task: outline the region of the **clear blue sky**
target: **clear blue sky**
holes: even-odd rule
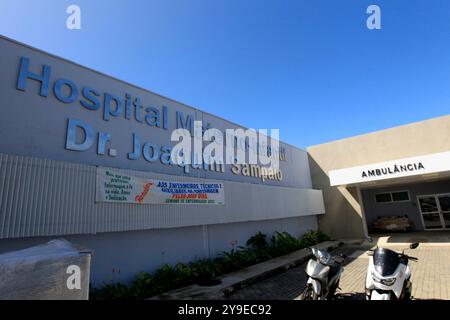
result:
[[[0,33],[4,35],[135,84],[248,127],[257,128],[280,128],[280,139],[303,148],[307,146],[421,120],[450,113],[450,0],[388,0],[333,0],[325,1],[311,0],[273,1],[245,0],[208,0],[112,1],[96,0],[46,1],[0,0]],[[366,7],[371,4],[380,5],[382,12],[382,30],[371,31],[366,28]],[[78,4],[82,11],[82,29],[69,31],[65,26],[69,4]]]

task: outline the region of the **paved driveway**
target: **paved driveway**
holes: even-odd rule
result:
[[[440,246],[423,244],[416,249],[409,252],[409,254],[418,258],[419,262],[410,262],[412,273],[413,292],[412,294],[415,299],[450,299],[450,245],[446,245]],[[251,285],[236,292],[229,297],[229,299],[298,299],[306,284],[306,277],[304,273],[305,265],[298,267]],[[341,291],[339,292],[338,299],[364,299],[364,285],[365,277],[368,261],[368,257],[365,249],[358,247],[344,247],[334,251],[333,254],[338,254],[342,251],[349,256],[344,267],[345,269],[340,282]],[[391,248],[401,250],[402,246],[390,246]]]

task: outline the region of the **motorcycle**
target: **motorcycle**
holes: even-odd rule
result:
[[[403,299],[407,300],[411,299],[412,286],[411,279],[411,271],[408,265],[408,261],[419,261],[416,257],[410,256],[404,253],[405,249],[400,253],[394,251],[389,249],[377,248],[368,252],[370,256],[365,285],[366,300],[392,300]],[[412,243],[408,249],[414,249],[418,247],[419,243]]]
[[[305,270],[308,277],[307,284],[300,298],[303,300],[317,300],[332,299],[336,291],[339,287],[340,278],[343,271],[343,264],[346,256],[342,254],[338,257],[332,257],[327,251],[314,248],[311,248],[313,256],[308,262]]]

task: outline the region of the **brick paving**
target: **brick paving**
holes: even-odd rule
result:
[[[420,299],[443,299],[450,300],[450,247],[425,247],[427,248],[417,249],[411,255],[418,257],[419,261],[417,263],[411,262],[413,289],[413,297]]]
[[[409,252],[409,254],[418,258],[418,262],[411,262],[413,290],[412,294],[414,299],[445,299],[450,300],[450,246],[429,246],[423,245],[416,249]],[[306,284],[305,265],[301,265],[283,273],[253,284],[234,293],[228,299],[246,300],[263,299],[272,299],[276,300],[283,299],[298,299]],[[342,252],[348,255],[340,283],[341,289],[338,294],[337,299],[348,299],[359,300],[364,299],[364,288],[368,259],[366,251],[356,247],[344,247],[334,251],[332,255],[336,255]],[[401,247],[394,246],[391,248],[400,250]]]

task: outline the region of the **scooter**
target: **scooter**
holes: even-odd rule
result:
[[[389,249],[377,248],[368,252],[370,256],[365,286],[366,300],[393,300],[402,299],[407,300],[411,299],[412,285],[411,280],[411,271],[408,265],[409,260],[414,261],[418,261],[416,257],[409,256],[404,253],[405,250],[399,253]],[[419,243],[412,243],[408,249],[414,249],[418,247]]]
[[[314,248],[311,248],[313,256],[308,262],[305,270],[308,278],[306,287],[302,293],[300,299],[305,300],[321,300],[333,298],[337,288],[338,288],[341,275],[343,271],[343,264],[346,256],[342,254],[338,257],[332,257],[327,251]]]

